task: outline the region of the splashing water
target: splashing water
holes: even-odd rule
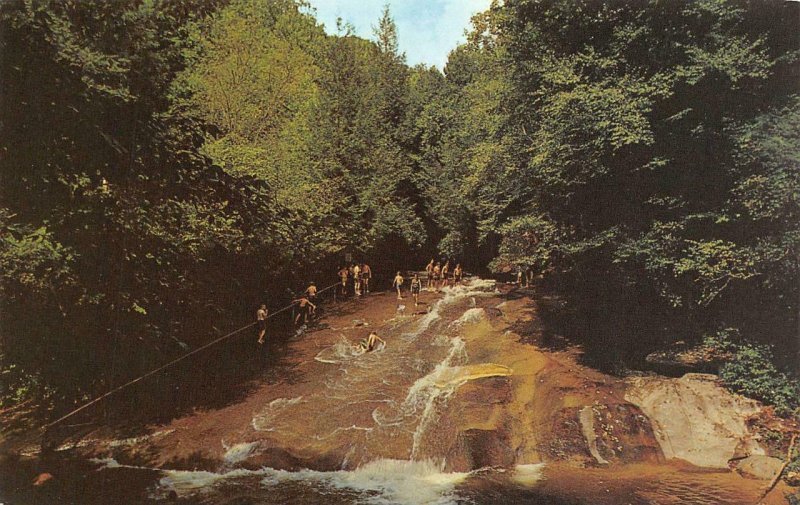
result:
[[[471,308],[466,310],[463,315],[451,323],[449,325],[454,326],[462,325],[470,323],[475,323],[481,321],[485,316],[485,310],[481,308]]]
[[[322,350],[315,356],[315,360],[323,363],[338,364],[355,358],[364,354],[365,350],[360,346],[351,342],[342,335],[339,341],[332,346]]]
[[[495,282],[478,280],[465,285],[443,288],[444,296],[430,306],[429,312],[420,318],[399,323],[410,327],[410,337],[393,343],[390,339],[388,350],[382,353],[368,353],[341,334],[337,342],[319,352],[314,359],[319,362],[338,365],[327,369],[321,390],[304,396],[274,399],[252,418],[251,424],[254,430],[280,433],[303,445],[311,440],[324,446],[346,443],[354,444],[342,462],[343,468],[350,464],[359,465],[353,470],[322,471],[302,470],[292,472],[267,468],[248,470],[234,467],[247,459],[259,449],[259,443],[255,442],[225,446],[224,464],[219,472],[199,471],[164,471],[159,483],[161,490],[174,491],[180,496],[196,494],[209,499],[215,496],[211,491],[224,492],[223,481],[256,483],[255,478],[266,488],[290,482],[292,486],[308,486],[322,493],[358,493],[357,502],[384,504],[420,504],[443,505],[457,503],[456,487],[471,473],[445,473],[445,459],[440,455],[424,453],[425,441],[448,399],[460,386],[470,380],[482,377],[511,375],[510,369],[494,364],[469,365],[465,341],[444,326],[441,332],[430,331],[434,324],[441,320],[443,309],[458,301],[491,294]],[[409,459],[393,459],[374,450],[365,453],[364,441],[389,439],[409,435],[411,444],[392,454]],[[328,415],[310,420],[313,427],[304,436],[292,435],[297,420],[307,415],[307,405],[325,405]],[[484,310],[473,306],[457,320],[458,324],[477,321],[484,317]],[[366,419],[353,415],[360,405],[367,406]]]
[[[451,505],[456,503],[455,487],[469,476],[468,472],[444,472],[443,464],[438,464],[429,460],[417,461],[379,459],[368,463],[352,471],[328,471],[300,470],[294,472],[264,468],[257,470],[238,469],[222,473],[203,471],[165,471],[158,484],[163,491],[173,491],[180,497],[209,493],[217,485],[224,481],[256,476],[261,478],[261,485],[268,488],[287,482],[296,482],[365,493],[360,502],[382,505]]]
[[[320,479],[336,488],[379,493],[365,499],[365,503],[411,505],[448,505],[457,503],[456,498],[453,494],[456,485],[462,482],[468,477],[469,473],[444,473],[443,465],[428,461],[413,461],[386,459],[378,459],[350,472],[312,472],[300,477]],[[292,478],[298,475],[288,474]]]
[[[223,457],[224,461],[227,465],[234,465],[243,461],[250,457],[258,446],[258,442],[240,443],[229,447],[223,442],[223,446],[226,450],[226,451]]]
[[[428,313],[421,318],[416,329],[407,335],[412,339],[417,337],[429,328],[432,323],[440,318],[440,311],[448,305],[452,304],[461,299],[469,297],[474,300],[475,296],[486,296],[496,294],[496,284],[495,280],[475,279],[466,284],[443,288],[444,297],[436,301],[431,307]]]
[[[542,479],[545,465],[544,463],[540,463],[536,464],[520,464],[515,466],[511,479],[512,481],[524,486],[532,486]]]
[[[467,356],[464,342],[460,337],[452,338],[452,346],[450,351],[443,361],[438,364],[432,372],[416,381],[410,389],[403,405],[403,410],[415,412],[422,406],[422,412],[416,429],[413,435],[413,444],[411,450],[411,460],[417,459],[422,437],[431,421],[435,418],[435,404],[439,398],[446,399],[454,392],[457,386],[440,388],[437,384],[445,373],[457,362],[466,362]]]

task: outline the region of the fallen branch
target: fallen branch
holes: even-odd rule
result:
[[[794,434],[791,439],[787,453],[786,459],[783,464],[778,471],[771,481],[769,485],[763,493],[758,503],[761,504],[767,496],[774,488],[777,484],[786,468],[789,464],[791,462],[791,458],[796,440],[798,434]]]

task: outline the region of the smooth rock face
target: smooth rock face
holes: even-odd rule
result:
[[[739,461],[736,466],[736,470],[741,474],[746,477],[764,480],[770,480],[779,472],[783,464],[782,460],[777,458],[761,455],[753,455]]]
[[[658,441],[667,459],[682,459],[700,467],[715,468],[728,468],[728,462],[746,446],[748,455],[765,455],[764,449],[754,441],[746,423],[747,419],[761,410],[762,406],[757,402],[729,392],[720,385],[716,376],[704,374],[687,374],[678,379],[659,377],[638,377],[629,379],[625,398],[640,408],[651,420]]]

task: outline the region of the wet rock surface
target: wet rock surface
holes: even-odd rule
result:
[[[537,346],[541,326],[533,300],[483,280],[469,286],[437,292],[423,291],[419,313],[398,310],[393,296],[372,296],[346,303],[327,317],[325,323],[289,340],[286,353],[292,374],[268,375],[243,402],[186,416],[127,440],[104,440],[102,432],[88,435],[80,450],[101,460],[109,471],[159,471],[156,496],[174,495],[182,503],[219,503],[221,499],[254,503],[320,502],[354,504],[366,496],[378,503],[461,503],[459,496],[478,504],[520,502],[557,504],[740,503],[742,497],[757,499],[760,482],[738,474],[764,479],[775,463],[765,453],[747,419],[761,410],[760,405],[724,391],[713,377],[695,374],[676,379],[664,377],[616,378],[580,364],[581,349],[567,345],[547,349]],[[356,344],[374,330],[387,341],[386,347],[367,354]],[[737,458],[738,473],[727,471],[730,459]]]

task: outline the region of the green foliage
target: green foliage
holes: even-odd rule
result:
[[[796,411],[800,405],[800,382],[777,369],[774,363],[773,351],[769,346],[761,345],[743,344],[737,348],[732,361],[723,365],[720,371],[720,375],[725,384],[735,391],[775,406],[776,412],[782,415],[786,415]]]
[[[41,297],[50,296],[52,286],[66,286],[76,282],[70,268],[74,261],[74,256],[65,246],[55,240],[52,233],[43,226],[34,230],[29,226],[21,225],[13,222],[13,216],[5,209],[0,209],[0,265],[0,295],[8,302],[12,303],[24,293]]]
[[[726,328],[704,337],[703,344],[717,355],[729,357],[720,370],[720,376],[726,385],[737,392],[775,406],[775,410],[779,415],[800,414],[800,379],[790,373],[784,372],[777,367],[773,347],[762,344],[755,344],[742,337],[741,333],[736,328]]]
[[[304,2],[289,0],[198,0],[191,2],[29,2],[17,0],[0,4],[0,93],[4,98],[0,124],[8,125],[0,142],[0,169],[4,185],[0,210],[0,314],[0,367],[3,371],[2,398],[30,394],[62,406],[97,393],[182,351],[179,340],[195,345],[207,340],[210,330],[252,318],[252,307],[263,300],[276,307],[318,268],[330,268],[344,250],[371,254],[384,243],[414,249],[425,243],[425,232],[416,207],[407,119],[409,70],[397,50],[395,26],[387,9],[380,21],[376,43],[346,34],[326,36]]]
[[[436,224],[440,251],[481,259],[497,271],[524,264],[546,273],[585,314],[606,313],[611,346],[644,353],[672,338],[698,338],[722,324],[735,326],[758,342],[750,352],[765,352],[759,345],[776,346],[772,361],[789,364],[799,351],[796,340],[800,278],[798,183],[800,160],[797,71],[800,46],[790,19],[797,16],[798,5],[730,0],[690,2],[606,2],[515,0],[497,3],[474,19],[468,42],[451,53],[446,69],[446,97],[433,94],[419,115],[422,178],[431,185],[424,202]],[[757,395],[785,405],[784,376],[765,370]],[[609,339],[594,319],[594,338]],[[643,328],[618,330],[632,319]],[[757,372],[728,368],[732,375]]]
[[[571,288],[570,297],[615,319],[610,345],[625,348],[654,344],[661,334],[699,336],[723,325],[739,328],[755,342],[737,347],[725,374],[731,386],[789,409],[792,387],[773,363],[795,357],[800,277],[800,91],[798,87],[797,3],[724,0],[669,2],[506,0],[475,16],[467,42],[452,52],[444,72],[422,66],[409,68],[398,51],[397,28],[386,8],[370,41],[356,37],[346,24],[328,36],[301,0],[216,0],[125,2],[10,1],[0,4],[0,118],[1,230],[0,249],[0,365],[17,389],[65,402],[91,394],[179,351],[174,335],[203,335],[212,324],[252,317],[249,301],[283,302],[286,290],[348,251],[399,262],[399,252],[437,251],[473,270],[528,265]],[[649,319],[646,332],[617,331],[635,316]],[[115,355],[136,356],[120,367]]]

